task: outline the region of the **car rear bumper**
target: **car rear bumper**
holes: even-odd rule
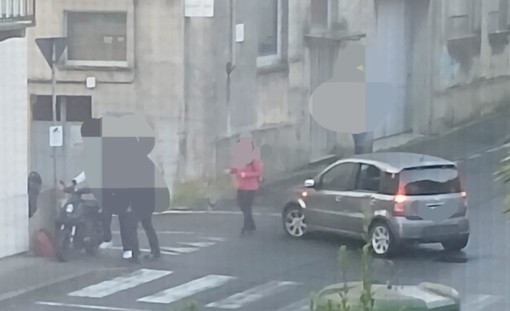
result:
[[[391,220],[390,223],[394,235],[397,240],[406,240],[427,243],[443,242],[444,241],[469,235],[470,228],[468,219],[464,217],[460,218],[455,218],[440,222],[417,220],[410,220],[398,217]]]

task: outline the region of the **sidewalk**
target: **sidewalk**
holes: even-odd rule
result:
[[[398,151],[428,154],[456,161],[468,158],[469,156],[488,149],[510,142],[510,113],[491,115],[487,116],[480,120],[454,129],[441,135],[431,136],[417,136],[413,141],[403,140],[407,143],[395,147],[377,150],[378,152],[389,151]],[[273,211],[283,203],[288,190],[293,187],[302,184],[305,179],[314,176],[322,170],[329,163],[323,163],[309,166],[285,175],[278,179],[263,184],[256,199],[255,210],[266,210]],[[235,200],[230,199],[219,201],[214,209],[220,211],[236,211],[238,210]],[[204,210],[204,207],[190,208],[188,210]],[[391,145],[398,145],[394,143]]]
[[[0,305],[4,304],[6,300],[14,298],[55,284],[73,279],[97,271],[102,270],[121,269],[119,268],[99,266],[96,263],[90,263],[79,261],[64,263],[57,262],[53,260],[39,257],[35,257],[29,254],[22,254],[0,259],[0,295]]]

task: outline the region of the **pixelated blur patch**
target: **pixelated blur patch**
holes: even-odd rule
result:
[[[367,51],[365,45],[358,43],[352,43],[339,53],[331,79],[323,83],[314,90],[310,99],[309,106],[310,114],[317,123],[323,127],[334,132],[355,134],[373,131],[383,124],[388,116],[393,112],[395,102],[393,85],[385,80],[381,69],[380,58],[376,51]]]
[[[120,116],[107,115],[100,119],[92,119],[84,122],[81,130],[84,148],[82,166],[86,176],[88,186],[94,189],[129,189],[150,195],[151,199],[146,200],[147,204],[156,206],[147,206],[147,208],[159,211],[166,210],[170,204],[169,190],[162,174],[148,156],[155,144],[155,136],[154,129],[148,124],[147,120],[143,115],[135,114],[124,114]],[[101,202],[105,197],[100,190],[93,193]]]
[[[242,167],[246,165],[254,160],[261,160],[261,151],[259,147],[255,143],[251,137],[247,136],[242,136],[236,144],[234,145],[232,153],[232,167]]]

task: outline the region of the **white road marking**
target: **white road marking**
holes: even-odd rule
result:
[[[161,254],[165,255],[176,256],[180,254],[173,252],[169,251],[161,250]],[[104,249],[117,250],[123,250],[123,247],[115,246],[109,246]],[[145,249],[143,248],[139,250],[144,253],[151,253],[151,250],[149,249]]]
[[[402,295],[414,298],[419,299],[425,302],[425,303],[429,309],[439,308],[447,306],[454,305],[456,300],[439,295],[433,293],[422,289],[416,286],[403,286],[396,289]]]
[[[157,234],[169,234],[182,235],[192,235],[196,234],[195,232],[191,232],[177,231],[157,231]],[[120,233],[120,231],[112,231],[113,234],[115,234],[119,235]],[[138,233],[143,233],[143,231],[142,230],[138,230]]]
[[[221,215],[242,215],[242,212],[238,211],[221,211],[193,210],[183,210],[185,211],[177,210],[169,210],[161,212],[153,214],[158,215],[179,214],[185,215],[200,214]],[[264,216],[277,217],[281,217],[281,213],[258,213],[256,212],[252,214],[255,216]]]
[[[471,160],[476,159],[481,157],[483,155],[481,154],[475,154],[470,156],[466,159]]]
[[[182,254],[187,253],[191,253],[196,251],[200,249],[192,247],[191,247],[161,247],[162,253],[163,251],[177,253]]]
[[[273,281],[263,285],[255,287],[246,291],[239,293],[233,295],[222,300],[208,304],[206,307],[210,308],[233,309],[239,309],[250,303],[252,303],[266,296],[273,295],[283,291],[286,287],[299,285],[298,283],[290,282],[283,282]]]
[[[233,277],[218,275],[210,275],[205,277],[191,281],[187,283],[168,289],[150,296],[144,297],[136,301],[150,303],[169,304],[177,301],[191,296],[201,292],[207,290],[220,286],[236,278]]]
[[[179,244],[181,245],[194,247],[201,248],[208,247],[216,245],[216,243],[214,242],[180,242]]]
[[[217,242],[222,242],[226,240],[222,238],[212,237],[205,237],[204,239]]]
[[[276,311],[309,311],[310,309],[310,299],[304,299],[297,302],[291,304],[285,307],[279,309]]]
[[[498,296],[488,295],[474,295],[469,297],[465,303],[461,303],[462,307],[462,311],[482,311],[489,310],[488,307],[502,300],[502,297]]]
[[[103,298],[119,292],[125,290],[144,284],[169,275],[173,273],[172,271],[155,270],[145,269],[140,269],[129,274],[96,284],[68,294],[68,296],[94,298]]]
[[[77,309],[99,310],[116,311],[150,311],[148,310],[135,309],[125,308],[114,307],[100,306],[91,305],[77,304],[58,303],[52,302],[36,302],[36,304],[40,305],[56,307],[70,308]]]
[[[486,151],[486,153],[490,153],[498,151],[502,149],[502,146],[498,146],[500,147],[493,148]]]

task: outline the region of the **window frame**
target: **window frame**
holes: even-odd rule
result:
[[[259,42],[257,40],[257,67],[260,68],[268,67],[277,65],[282,63],[283,59],[282,55],[283,45],[282,34],[283,36],[283,25],[284,15],[283,4],[283,0],[278,0],[277,11],[277,50],[276,54],[261,56],[258,55]],[[258,25],[259,20],[257,18],[257,29]]]
[[[65,66],[74,67],[93,67],[116,68],[129,68],[129,42],[126,45],[126,60],[124,61],[93,60],[70,60],[68,57],[68,47],[64,52],[63,58],[64,60]],[[129,40],[129,11],[104,11],[82,10],[64,10],[64,19],[63,32],[65,37],[69,36],[68,35],[68,29],[69,13],[87,14],[112,13],[121,13],[126,14],[126,21],[125,25],[126,29],[126,40]]]

